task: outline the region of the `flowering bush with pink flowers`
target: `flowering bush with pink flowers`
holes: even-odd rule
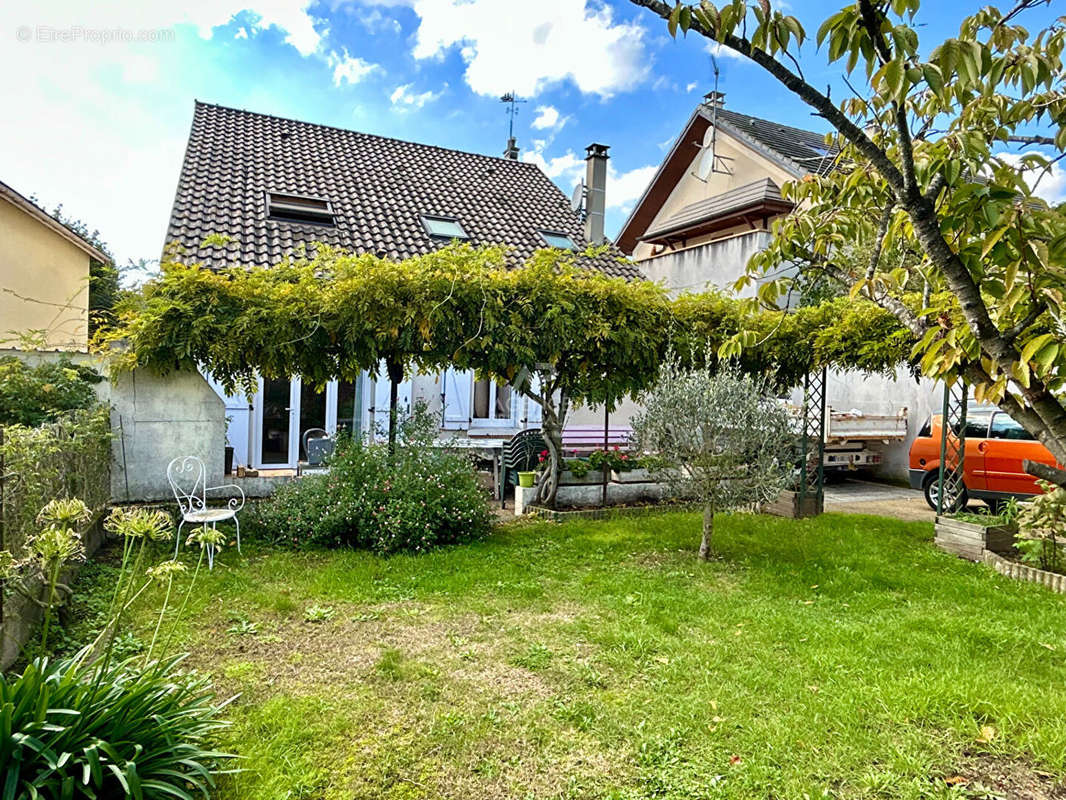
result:
[[[272,542],[293,546],[357,547],[384,553],[403,551],[420,552],[439,546],[481,537],[489,532],[493,520],[486,493],[479,483],[471,460],[460,453],[429,446],[425,438],[410,430],[391,457],[386,446],[354,440],[341,441],[331,462],[329,474],[305,476],[280,488],[271,499],[261,504],[254,516],[256,529]]]

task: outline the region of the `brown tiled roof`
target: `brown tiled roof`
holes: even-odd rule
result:
[[[271,265],[290,255],[299,244],[326,243],[358,254],[373,253],[396,259],[427,253],[448,243],[430,236],[421,220],[423,215],[457,218],[472,243],[508,246],[510,264],[517,264],[545,245],[538,231],[565,232],[581,250],[587,245],[581,222],[566,197],[535,164],[425,145],[197,102],[166,240],[178,243],[180,260],[216,268],[232,265]],[[267,197],[272,192],[323,198],[331,202],[335,226],[271,220],[267,216]],[[583,262],[617,277],[642,277],[612,244],[610,253]],[[211,233],[229,237],[226,245],[202,245]]]

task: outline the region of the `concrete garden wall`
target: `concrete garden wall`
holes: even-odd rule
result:
[[[226,427],[224,403],[198,372],[177,372],[163,377],[141,370],[126,373],[112,372],[107,361],[86,353],[0,350],[0,355],[15,355],[33,364],[69,357],[73,362],[92,366],[106,378],[95,387],[100,401],[111,405],[111,424],[114,435],[111,481],[113,502],[138,502],[174,499],[165,476],[167,464],[176,456],[195,455],[205,462],[208,485],[219,485],[223,479]]]

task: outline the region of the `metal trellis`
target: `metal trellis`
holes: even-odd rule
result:
[[[951,384],[945,383],[941,423],[940,464],[937,485],[937,513],[942,514],[946,511],[954,511],[965,493],[964,472],[967,402],[967,387],[963,381],[959,380]]]
[[[826,393],[827,369],[823,368],[819,371],[809,373],[805,376],[802,415],[801,448],[801,471],[798,491],[801,514],[805,515],[821,513],[823,506]]]

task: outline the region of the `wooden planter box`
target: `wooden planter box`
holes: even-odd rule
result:
[[[644,483],[655,482],[646,469],[639,468],[628,471],[611,471],[611,480],[616,483]]]
[[[973,523],[960,521],[949,517],[937,516],[935,527],[935,543],[942,550],[976,562],[982,560],[985,550],[997,553],[1007,553],[1013,549],[1014,537],[1017,530],[1014,526],[985,526]]]
[[[809,494],[801,501],[800,493],[792,491],[782,491],[774,501],[763,508],[764,513],[791,518],[798,519],[816,516],[823,512],[823,502],[819,495]]]
[[[604,475],[602,471],[595,471],[591,470],[581,477],[577,477],[572,471],[565,470],[560,473],[559,486],[597,485],[604,483]]]

